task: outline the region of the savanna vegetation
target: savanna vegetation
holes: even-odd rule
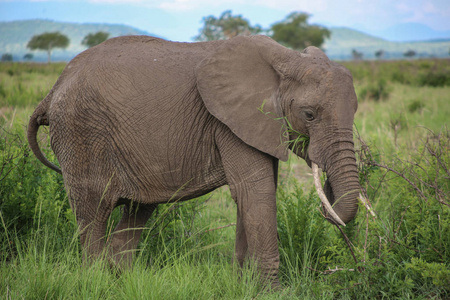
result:
[[[27,44],[27,48],[31,50],[35,50],[37,49],[42,50],[47,52],[48,62],[49,64],[51,61],[51,53],[54,48],[63,48],[61,49],[67,48],[70,43],[70,39],[66,36],[58,32],[48,32],[38,35],[34,35],[31,39]]]
[[[1,63],[0,69],[0,298],[7,299],[296,299],[449,299],[450,295],[450,134],[448,126],[450,111],[450,60],[412,60],[385,62],[346,62],[354,77],[359,103],[354,129],[361,183],[372,207],[370,211],[362,204],[356,218],[343,229],[331,225],[321,215],[320,202],[312,187],[310,171],[303,161],[293,156],[280,167],[278,198],[278,226],[281,261],[280,275],[283,289],[273,292],[262,289],[252,264],[241,271],[233,264],[235,205],[226,187],[189,202],[160,205],[147,224],[132,270],[117,271],[101,260],[90,266],[82,264],[76,223],[68,202],[61,176],[42,165],[29,151],[25,134],[27,121],[38,102],[45,96],[64,68],[64,64],[35,64]],[[47,157],[56,161],[49,147],[48,131],[40,130],[41,145]],[[114,226],[120,213],[117,208],[110,221],[110,229]]]

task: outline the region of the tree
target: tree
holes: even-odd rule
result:
[[[13,55],[9,53],[4,53],[1,57],[1,61],[4,62],[9,62],[13,61]]]
[[[88,47],[89,48],[93,47],[107,40],[109,36],[109,33],[101,31],[99,31],[95,33],[90,33],[84,37],[84,38],[81,43],[83,45]]]
[[[212,15],[203,18],[203,27],[200,31],[199,35],[195,36],[193,39],[197,41],[225,40],[240,35],[249,35],[261,33],[262,29],[259,25],[251,26],[248,20],[245,19],[240,15],[233,16],[231,10],[226,10],[218,19]]]
[[[415,56],[416,54],[417,53],[413,50],[410,50],[406,51],[403,55],[406,57],[411,58]]]
[[[320,48],[324,42],[325,39],[330,37],[330,31],[324,27],[316,25],[309,25],[308,22],[309,14],[301,12],[292,12],[282,21],[276,23],[271,26],[271,37],[278,42],[286,46],[296,50],[302,50],[309,46],[315,46]]]
[[[363,58],[363,54],[362,52],[358,52],[356,49],[352,49],[352,58],[355,60],[361,60]]]
[[[51,53],[54,48],[60,48],[64,49],[68,47],[70,41],[68,37],[64,35],[59,32],[47,32],[42,34],[33,36],[29,42],[26,47],[32,50],[37,50],[35,49],[47,51],[48,59],[48,63],[52,62],[51,61]]]
[[[384,50],[380,49],[381,50],[377,50],[375,53],[376,58],[379,59],[383,58],[384,54],[385,54]]]
[[[33,54],[31,53],[26,53],[23,58],[23,59],[28,61],[33,59]]]

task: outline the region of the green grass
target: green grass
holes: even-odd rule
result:
[[[237,268],[231,264],[227,257],[217,257],[210,254],[203,254],[206,250],[202,247],[182,247],[176,251],[169,245],[157,256],[153,257],[152,262],[148,262],[145,253],[140,253],[132,269],[118,273],[110,269],[108,264],[104,261],[100,260],[89,266],[83,266],[80,257],[76,234],[72,235],[65,244],[56,246],[55,240],[60,237],[50,230],[50,226],[46,225],[41,230],[37,230],[25,240],[16,241],[20,246],[15,257],[10,261],[4,261],[0,267],[2,282],[0,289],[1,295],[6,295],[13,299],[165,299],[209,299],[213,297],[226,299],[235,298],[253,298],[260,292],[256,283],[253,279],[255,273],[250,269],[243,273],[240,279],[236,276]],[[184,243],[189,243],[188,239],[178,238]]]
[[[450,59],[421,59],[417,60],[381,61],[342,62],[343,65],[350,69],[354,78],[357,82],[366,81],[372,82],[378,80],[384,80],[391,83],[397,83],[418,86],[431,86],[435,87],[442,86],[450,86]]]
[[[34,105],[42,100],[56,81],[65,66],[66,65],[61,63],[48,65],[42,64],[38,64],[0,63],[0,109],[6,107],[24,108],[25,107]]]
[[[448,72],[448,61],[421,60],[401,62],[346,63],[354,73],[359,106],[355,119],[355,138],[361,182],[378,217],[372,218],[362,205],[356,218],[342,230],[352,244],[346,242],[343,234],[323,218],[319,209],[321,203],[312,188],[310,170],[303,161],[291,156],[288,162],[280,164],[279,188],[277,196],[281,291],[269,292],[260,285],[255,267],[250,265],[241,270],[233,264],[236,208],[227,187],[192,201],[160,206],[146,225],[132,269],[119,272],[100,260],[89,266],[82,263],[75,219],[69,207],[61,176],[45,167],[35,159],[28,148],[24,134],[27,121],[35,106],[46,94],[62,70],[63,65],[13,64],[0,64],[0,299],[267,299],[446,299],[450,297],[450,173],[450,141],[448,126],[450,111],[450,85],[422,84],[421,74]],[[47,157],[54,161],[54,156],[49,148],[47,135],[44,129],[39,137]],[[379,98],[368,96],[367,92],[381,88],[386,93]],[[113,227],[121,214],[115,210],[108,226]],[[402,81],[392,80],[400,76],[407,78]]]

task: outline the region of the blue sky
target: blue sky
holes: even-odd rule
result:
[[[31,19],[46,19],[58,21],[86,23],[103,23],[126,24],[169,39],[179,41],[191,41],[193,36],[197,34],[202,24],[202,18],[209,15],[219,16],[224,10],[231,9],[236,14],[240,14],[250,21],[252,25],[258,24],[266,28],[275,22],[282,20],[286,15],[293,11],[302,11],[311,14],[310,22],[330,26],[345,26],[383,37],[391,27],[406,23],[414,23],[427,26],[435,31],[441,31],[445,35],[450,32],[450,0],[350,0],[346,1],[332,0],[213,0],[155,0],[151,1],[137,0],[86,0],[82,1],[60,0],[54,0],[10,1],[0,0],[0,21],[9,21]]]

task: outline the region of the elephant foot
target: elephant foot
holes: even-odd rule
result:
[[[278,278],[276,280],[272,280],[270,286],[270,290],[274,292],[276,291],[280,291],[281,289],[282,288]]]
[[[267,278],[268,277],[264,278],[264,277],[260,279],[261,284],[263,292],[276,292],[281,290],[282,288],[278,276],[273,277],[272,275],[271,277]]]

